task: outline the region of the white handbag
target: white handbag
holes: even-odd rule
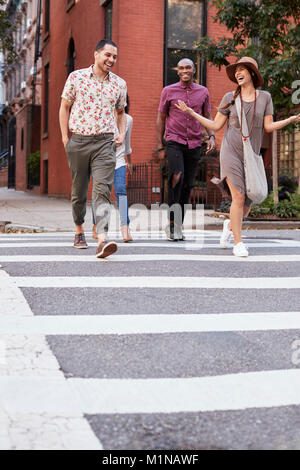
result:
[[[246,193],[249,199],[254,203],[260,203],[268,196],[268,187],[266,175],[262,156],[257,154],[254,152],[251,144],[250,137],[244,138],[242,137],[243,142],[244,158],[245,181],[246,185]],[[248,137],[249,133],[245,114],[243,109],[242,130],[242,134]],[[241,123],[241,103],[240,96],[238,96],[235,101],[240,125]]]

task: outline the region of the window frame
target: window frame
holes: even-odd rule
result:
[[[44,97],[43,102],[44,106],[43,127],[43,132],[44,136],[48,135],[49,129],[49,103],[50,73],[50,66],[49,61],[44,67],[44,75],[45,79],[44,86]]]
[[[44,7],[44,12],[43,10],[44,16],[44,28],[45,26],[44,36],[47,38],[49,36],[50,32],[50,0],[45,0],[45,3],[43,3]]]
[[[293,129],[293,131],[289,132],[283,129],[280,134],[280,148],[279,159],[280,163],[279,167],[281,172],[286,173],[294,177],[299,178],[300,176],[300,131],[297,129]]]
[[[102,5],[102,6],[104,10],[104,38],[107,39],[112,40],[112,29],[113,24],[112,20],[113,14],[113,0],[106,0]],[[107,26],[108,22],[107,19],[109,18],[108,13],[112,14],[111,15],[110,22],[111,23],[109,29]],[[111,7],[111,10],[109,10],[109,7]]]
[[[163,79],[163,83],[165,87],[169,84],[167,79],[168,75],[168,51],[175,48],[168,48],[168,33],[169,35],[168,26],[168,13],[169,11],[168,6],[169,0],[165,0],[164,5],[164,56]],[[201,37],[205,37],[207,34],[207,0],[202,0],[203,5],[202,14],[202,28]],[[206,86],[206,81],[207,77],[206,70],[206,61],[204,60],[201,64],[201,68],[199,76],[199,83],[204,86]],[[191,49],[186,49],[187,53],[194,51]],[[177,49],[184,52],[185,49]]]
[[[75,4],[76,3],[75,0],[66,0],[66,12],[69,12],[71,9]]]
[[[68,75],[75,70],[75,61],[76,55],[74,38],[72,36],[69,41],[68,48],[67,68]],[[73,46],[72,48],[71,50],[71,46]],[[72,51],[72,56],[71,54]]]

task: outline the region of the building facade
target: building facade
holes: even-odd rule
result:
[[[5,105],[5,89],[3,79],[3,74],[4,60],[3,55],[4,54],[0,53],[0,187],[7,186],[8,176],[8,152],[6,139],[7,137],[7,123],[5,118],[3,115],[3,109]]]
[[[22,32],[15,33],[22,60],[13,67],[4,68],[4,75],[6,94],[11,123],[18,119],[16,127],[16,169],[15,186],[18,190],[29,186],[26,164],[29,154],[36,150],[36,143],[22,152],[25,123],[28,118],[25,109],[32,101],[33,91],[35,95],[35,106],[40,105],[40,121],[38,111],[33,121],[36,129],[30,133],[36,140],[40,134],[40,184],[37,191],[60,197],[70,197],[71,187],[70,173],[61,137],[58,118],[62,90],[69,73],[76,69],[85,68],[92,64],[95,45],[102,38],[111,38],[118,46],[118,59],[113,71],[126,80],[130,99],[130,112],[133,118],[132,146],[133,150],[132,160],[140,169],[129,183],[135,187],[133,202],[139,193],[145,192],[145,197],[140,202],[148,201],[159,202],[163,199],[164,182],[162,175],[165,166],[156,162],[161,167],[148,170],[147,164],[155,162],[153,156],[156,146],[156,118],[161,91],[163,87],[178,80],[175,68],[181,57],[190,57],[196,65],[196,81],[208,87],[214,116],[223,95],[235,87],[228,79],[224,67],[220,71],[215,67],[208,66],[194,49],[194,42],[202,36],[219,37],[227,34],[226,28],[214,22],[215,10],[204,0],[31,0],[25,1],[9,0],[8,4],[17,10],[23,19]],[[204,188],[213,173],[218,174],[218,158],[208,157],[202,167],[197,179]],[[271,134],[265,136],[262,150],[267,174],[271,177]],[[286,167],[291,154],[292,145],[287,136],[279,149],[282,161]],[[295,159],[299,159],[299,134],[295,134],[293,150],[293,170],[300,177],[300,165]],[[148,179],[153,177],[152,188],[156,198],[152,199],[153,194],[149,194]],[[219,149],[223,133],[219,132],[216,141]],[[40,36],[39,50],[37,51],[37,30]],[[40,2],[42,6],[41,15],[37,12]],[[43,59],[37,60],[40,52]],[[146,180],[144,189],[141,180]],[[26,81],[26,88],[20,85]],[[32,34],[31,44],[28,33]],[[32,77],[29,71],[36,72]],[[34,41],[35,47],[29,48]]]
[[[41,92],[41,63],[39,43],[39,38],[41,27],[41,0],[8,0],[5,7],[12,25],[12,29],[10,33],[13,37],[14,47],[16,54],[15,60],[9,64],[5,56],[2,69],[3,101],[1,112],[1,153],[7,155],[7,187],[13,187],[19,190],[27,190],[36,185],[39,192],[39,175],[33,180],[28,163],[32,154],[40,150],[40,114]],[[2,176],[2,185],[5,180]]]
[[[133,150],[132,159],[135,164],[153,161],[152,155],[156,145],[156,119],[161,90],[166,85],[178,80],[175,68],[179,59],[183,57],[191,57],[196,65],[198,82],[209,87],[214,113],[224,93],[232,88],[225,76],[225,71],[219,72],[214,68],[207,67],[194,50],[194,42],[203,35],[222,35],[226,29],[215,25],[212,18],[214,12],[207,9],[207,3],[203,0],[107,0],[63,0],[58,3],[45,0],[44,5],[45,26],[42,39],[43,80],[41,150],[41,191],[52,195],[70,197],[71,181],[67,161],[61,139],[58,121],[58,115],[62,90],[69,73],[74,69],[86,68],[93,63],[93,54],[95,46],[99,40],[105,37],[110,38],[118,45],[118,60],[113,71],[126,80],[130,99],[130,111],[133,117],[132,146]],[[222,136],[218,135],[217,139],[219,144]]]

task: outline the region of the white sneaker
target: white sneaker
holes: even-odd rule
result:
[[[184,241],[185,239],[185,237],[182,232],[182,227],[180,226],[175,225],[171,226],[172,225],[168,224],[165,229],[165,232],[169,241]]]
[[[223,229],[220,240],[220,248],[224,249],[229,247],[232,237],[232,231],[228,228],[230,223],[230,219],[226,219],[223,224]]]
[[[238,244],[234,246],[233,250],[233,254],[236,256],[241,257],[248,257],[249,254],[246,246],[243,242],[239,242]]]

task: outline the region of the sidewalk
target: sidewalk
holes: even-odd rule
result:
[[[71,204],[70,200],[34,195],[12,189],[0,188],[0,226],[4,222],[9,222],[13,225],[6,224],[6,230],[9,228],[27,227],[39,231],[74,231],[74,226],[72,217]],[[166,214],[166,210],[159,211],[157,210],[150,211],[140,206],[131,206],[129,210],[132,229],[144,231],[149,229],[150,223],[152,230],[162,230],[167,222]],[[186,215],[185,229],[191,229],[193,225],[201,223],[200,216],[195,219],[195,211],[188,211]],[[204,220],[205,225],[214,225],[221,228],[223,221],[222,219],[209,217],[208,214],[214,211],[205,211]],[[110,230],[114,231],[119,229],[119,216],[117,211],[113,206],[111,215]],[[92,217],[90,204],[88,204],[85,222],[85,227],[86,231],[91,231],[92,227]]]
[[[25,192],[4,188],[0,188],[0,232],[5,230],[8,231],[24,230],[31,231],[74,231],[70,200],[50,197],[33,195]],[[144,206],[130,206],[129,212],[132,230],[163,230],[167,222],[167,214],[166,210],[158,210],[159,206],[154,206],[153,210],[147,210]],[[188,210],[186,215],[184,229],[201,228],[209,229],[207,230],[221,229],[223,222],[223,218],[213,216],[213,210],[197,211]],[[287,229],[300,228],[300,222],[293,222],[281,221],[277,222],[257,221],[246,221],[242,227],[252,229]],[[111,215],[110,230],[115,231],[120,229],[119,224],[119,216],[117,211],[113,206]],[[85,224],[85,229],[88,233],[92,228],[92,217],[90,205],[88,203]]]

